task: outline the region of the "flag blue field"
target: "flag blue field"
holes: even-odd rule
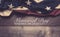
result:
[[[52,13],[55,14],[54,11],[57,10],[57,13],[56,11],[57,15],[60,14],[60,10],[59,12],[60,8],[60,6],[59,7],[58,9],[55,8],[59,5],[60,5],[60,4],[60,0],[1,0],[0,7],[0,11],[8,10],[10,7],[9,6],[11,3],[13,7],[11,8],[16,8],[20,6],[21,8],[25,7],[29,9],[31,15],[32,13],[35,14],[33,13],[37,14],[37,13],[40,14],[44,14],[42,15],[47,14],[51,14],[52,16]],[[29,12],[26,12],[27,15]],[[18,11],[18,10],[17,9],[17,11]],[[20,9],[20,11],[21,11],[21,10]],[[24,11],[24,10],[23,9],[23,11]],[[40,12],[41,13],[39,13],[39,12]]]

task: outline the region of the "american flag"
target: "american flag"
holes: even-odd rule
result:
[[[12,10],[9,12],[14,11],[27,14],[38,15],[40,16],[51,15],[53,16],[60,15],[60,0],[1,0],[0,3],[1,1],[0,6],[0,13],[1,11],[10,10],[8,9]],[[1,12],[0,14],[2,15]]]

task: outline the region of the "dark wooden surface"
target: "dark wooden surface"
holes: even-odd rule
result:
[[[47,16],[43,17],[39,16],[29,15],[17,13],[13,13],[8,17],[0,17],[0,26],[17,26],[21,25],[25,26],[23,25],[27,26],[25,25],[30,26],[28,25],[32,26],[30,25],[36,26],[37,24],[37,26],[41,25],[48,26],[59,26],[60,24],[60,15],[58,16],[52,17],[54,16]]]
[[[41,17],[32,15],[28,15],[16,13],[12,14],[10,15],[12,16],[6,17],[0,17],[0,37],[60,37],[59,33],[60,35],[60,25],[59,27],[60,23],[60,16],[53,17],[49,16],[50,17],[46,16],[48,17]]]
[[[38,26],[32,27],[34,26],[26,26],[22,27],[20,26],[0,26],[0,37],[60,37],[60,28],[59,30],[60,27],[50,27],[44,26],[46,27],[42,26]]]

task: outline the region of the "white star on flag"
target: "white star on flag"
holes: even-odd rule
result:
[[[48,11],[49,10],[51,10],[51,7],[46,7],[45,9]]]
[[[29,5],[33,2],[29,2],[31,1],[29,0],[26,2],[28,6]]]
[[[9,8],[13,8],[14,7],[11,3],[9,6],[8,4]]]

